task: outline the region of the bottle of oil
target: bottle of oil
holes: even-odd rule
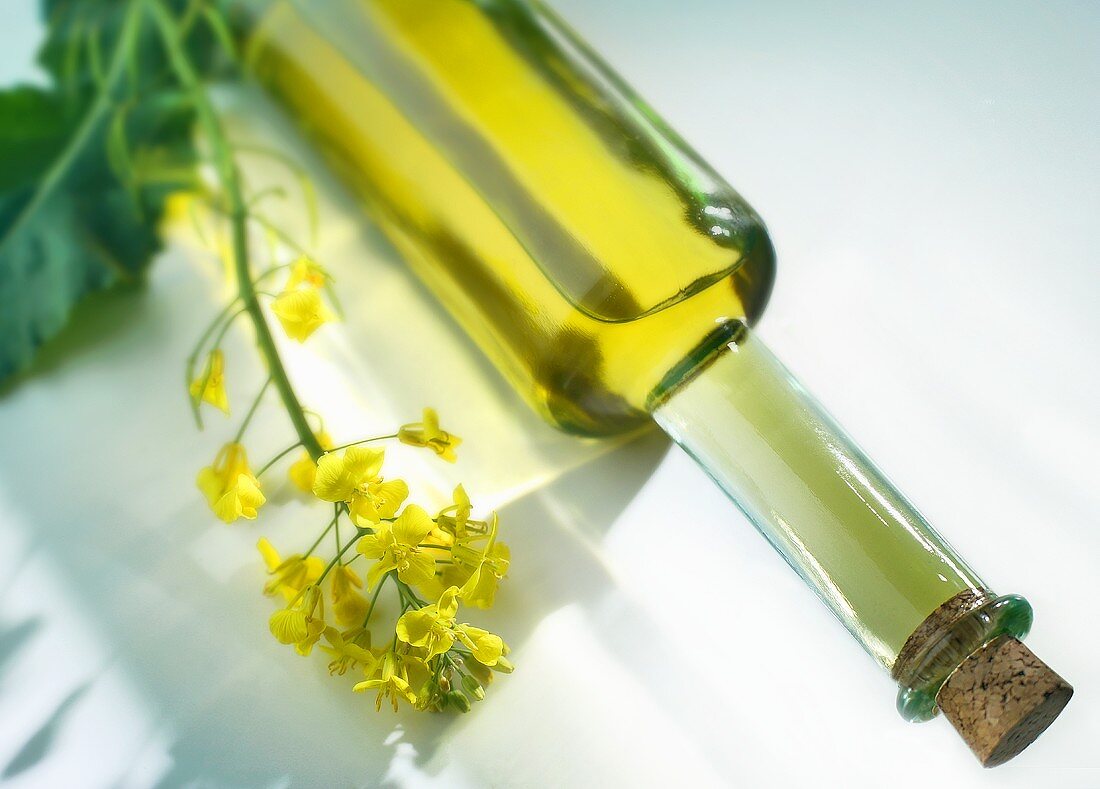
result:
[[[263,12],[250,38],[250,65],[321,149],[418,274],[497,366],[547,419],[565,430],[593,436],[629,431],[654,420],[704,467],[869,652],[900,684],[898,708],[908,720],[926,720],[942,709],[986,765],[1010,759],[1043,731],[1068,700],[1073,689],[1018,642],[1032,622],[1030,606],[1018,595],[996,596],[822,410],[749,329],[766,305],[775,273],[773,247],[760,217],[546,6],[522,0],[328,0],[324,3],[280,3]]]

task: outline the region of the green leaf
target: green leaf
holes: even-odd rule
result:
[[[0,92],[0,382],[29,366],[39,346],[63,328],[74,305],[86,294],[121,282],[138,280],[161,245],[157,230],[170,194],[195,184],[197,155],[192,142],[193,110],[168,75],[163,51],[134,3],[117,0],[47,0],[43,6],[50,30],[38,58],[56,83],[48,89],[18,87]],[[196,30],[189,43],[197,60],[213,71],[217,45],[209,29]]]
[[[0,119],[14,106],[33,109],[41,135],[13,135],[8,124],[0,124],[0,182],[5,186],[0,196],[0,380],[28,366],[38,346],[65,326],[72,306],[85,294],[123,280],[134,280],[160,245],[153,225],[142,220],[137,206],[106,165],[106,158],[98,150],[73,167],[57,188],[28,215],[39,182],[36,177],[54,161],[67,138],[58,131],[65,128],[64,117],[48,95],[23,89],[0,94]],[[140,201],[155,216],[163,211],[163,195],[145,193]],[[98,139],[88,145],[98,148]]]
[[[16,88],[0,93],[0,193],[6,193],[26,185],[54,158],[64,142],[67,129],[60,102],[50,95],[36,88]]]

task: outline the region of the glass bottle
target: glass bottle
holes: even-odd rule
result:
[[[996,596],[783,367],[751,329],[766,305],[775,274],[774,252],[763,222],[747,203],[544,4],[519,0],[329,0],[324,3],[277,3],[259,17],[249,40],[250,65],[345,179],[411,266],[508,379],[546,419],[568,432],[605,436],[656,423],[697,460],[865,648],[899,683],[898,710],[909,720],[927,720],[942,709],[986,765],[1001,763],[1022,750],[1055,718],[1073,690],[1020,643],[1031,623],[1031,608],[1021,596]]]

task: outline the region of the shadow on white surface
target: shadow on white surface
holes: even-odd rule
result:
[[[451,758],[434,758],[439,747],[492,708],[516,677],[523,677],[525,644],[547,616],[562,608],[579,608],[632,652],[627,632],[646,632],[645,616],[619,594],[613,574],[601,559],[598,544],[668,449],[666,440],[649,433],[528,491],[499,509],[515,560],[496,607],[484,617],[515,649],[517,674],[495,682],[488,702],[469,716],[374,713],[372,698],[349,693],[352,678],[329,679],[324,659],[303,660],[278,644],[266,633],[271,603],[258,594],[264,578],[253,544],[260,534],[282,534],[287,541],[307,512],[305,504],[276,491],[284,505],[266,508],[258,522],[227,527],[214,520],[191,482],[218,442],[219,423],[200,435],[191,426],[183,394],[179,391],[179,359],[195,318],[191,304],[204,303],[202,278],[179,255],[169,255],[159,265],[146,292],[122,292],[100,297],[81,311],[61,342],[50,348],[32,374],[0,398],[0,553],[8,582],[0,608],[0,769],[5,779],[26,784],[235,786],[404,782],[414,769],[422,778],[453,766]],[[260,412],[254,435],[285,432],[277,407]],[[508,705],[516,715],[530,717],[526,704]],[[404,779],[389,775],[399,763]]]

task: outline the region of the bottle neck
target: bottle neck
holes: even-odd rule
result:
[[[934,609],[961,592],[986,588],[980,579],[754,334],[746,330],[654,411],[656,422],[682,447],[693,456],[880,664],[891,669],[908,638]]]

